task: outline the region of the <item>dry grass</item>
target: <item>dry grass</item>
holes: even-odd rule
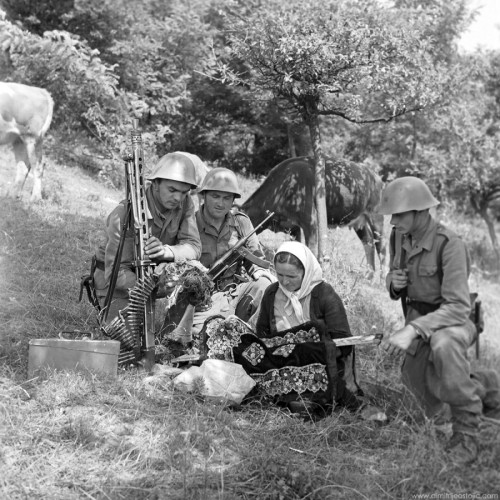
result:
[[[99,238],[105,216],[122,195],[80,172],[50,164],[44,180],[44,201],[33,207],[5,196],[6,182],[14,177],[13,169],[6,164],[0,166],[2,177],[2,218],[0,224],[0,365],[0,498],[19,499],[221,499],[399,499],[422,493],[487,494],[500,492],[500,427],[487,426],[481,431],[482,453],[479,460],[469,467],[455,468],[448,462],[442,446],[445,438],[401,397],[398,362],[371,346],[358,350],[358,379],[390,417],[386,425],[364,421],[342,411],[318,422],[304,421],[257,398],[235,409],[174,391],[168,376],[148,376],[136,371],[121,372],[117,379],[107,379],[87,373],[47,373],[35,380],[26,380],[28,339],[54,337],[60,330],[87,329],[95,326],[94,314],[89,304],[77,302],[80,276],[88,270],[89,259]],[[330,231],[332,265],[327,277],[345,301],[354,334],[394,330],[402,321],[399,305],[388,300],[379,276],[369,280],[362,249],[353,232],[342,229]],[[500,294],[499,286],[476,274],[473,283],[481,290],[488,324],[483,343],[483,364],[497,364],[499,348],[496,340]],[[269,246],[275,246],[287,235],[266,235]],[[241,179],[246,197],[258,183]]]

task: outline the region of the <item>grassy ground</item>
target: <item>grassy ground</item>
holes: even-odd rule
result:
[[[168,375],[122,372],[117,379],[107,379],[90,374],[47,373],[37,379],[27,380],[28,340],[55,337],[62,330],[95,328],[94,310],[84,302],[78,303],[79,278],[88,270],[91,255],[101,236],[105,216],[123,195],[79,171],[50,163],[44,178],[44,201],[34,206],[18,200],[5,196],[15,175],[6,152],[0,164],[0,280],[0,498],[17,499],[404,499],[420,494],[491,495],[500,493],[500,427],[485,425],[480,434],[482,453],[476,463],[459,469],[448,462],[442,446],[446,438],[401,400],[398,361],[387,357],[374,346],[358,350],[358,379],[390,418],[383,425],[340,412],[317,422],[305,421],[257,399],[235,409],[174,391]],[[330,231],[332,265],[328,278],[345,301],[354,334],[393,330],[402,322],[398,305],[388,300],[380,279],[368,279],[362,248],[352,231],[340,229]],[[481,363],[498,367],[500,352],[497,326],[500,320],[500,288],[476,269],[472,279],[473,288],[479,289],[485,306],[487,327],[483,335]],[[246,197],[258,185],[256,180],[241,179]],[[285,235],[264,234],[267,245],[276,246]]]

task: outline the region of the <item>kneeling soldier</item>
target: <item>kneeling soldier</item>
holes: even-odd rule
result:
[[[385,281],[390,295],[393,300],[402,299],[405,313],[405,326],[385,339],[382,344],[389,353],[393,354],[400,350],[406,353],[402,369],[403,382],[417,397],[424,407],[428,417],[436,416],[445,402],[450,406],[452,418],[453,434],[447,448],[455,462],[466,463],[477,457],[476,435],[483,410],[493,412],[500,408],[500,399],[497,374],[491,371],[482,373],[480,377],[472,373],[466,352],[477,336],[476,327],[469,318],[471,307],[468,283],[469,268],[467,250],[462,240],[453,232],[435,220],[429,212],[430,208],[439,204],[423,181],[414,177],[401,177],[389,183],[383,193],[379,213],[392,216],[390,221],[393,226],[390,243],[390,270]]]
[[[167,262],[175,262],[200,258],[201,245],[195,219],[195,208],[189,193],[192,188],[196,188],[195,169],[193,162],[183,154],[171,153],[162,157],[149,177],[150,184],[146,188],[146,204],[151,235],[146,243],[145,249],[146,255],[156,263]],[[97,266],[94,278],[97,295],[102,305],[107,294],[110,283],[113,266],[119,244],[123,222],[126,215],[126,201],[122,201],[108,216],[106,224],[106,241],[96,250]],[[133,263],[134,257],[134,236],[132,231],[127,231],[119,265],[119,270],[114,290],[107,317],[110,321],[129,304],[129,290],[135,285],[136,275]]]

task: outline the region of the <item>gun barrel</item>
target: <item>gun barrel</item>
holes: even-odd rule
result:
[[[227,267],[222,267],[225,262],[247,242],[250,237],[254,234],[273,216],[274,216],[275,212],[272,212],[267,215],[267,217],[258,224],[252,231],[242,238],[231,248],[219,259],[209,268],[208,274],[214,279],[227,269]]]

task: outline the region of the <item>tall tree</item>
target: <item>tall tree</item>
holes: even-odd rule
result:
[[[420,153],[432,146],[435,138],[432,124],[433,110],[426,110],[422,112],[409,113],[395,119],[389,126],[382,124],[369,124],[358,127],[347,125],[345,151],[347,156],[356,161],[374,158],[381,167],[382,177],[389,178],[394,176],[407,175],[413,171],[420,170],[421,157]],[[449,75],[449,85],[439,103],[441,107],[453,102],[468,80],[472,69],[460,65],[460,55],[457,44],[461,36],[473,20],[475,13],[469,8],[470,0],[449,0],[445,3],[440,0],[396,0],[395,5],[399,8],[411,8],[426,11],[428,20],[424,30],[424,36],[431,42],[428,48],[432,57],[436,63],[445,66]]]
[[[491,206],[493,202],[500,200],[500,90],[499,82],[500,74],[500,53],[488,53],[483,55],[478,54],[464,58],[463,65],[464,69],[474,67],[478,70],[466,86],[462,87],[454,102],[446,108],[438,110],[432,124],[431,132],[434,137],[434,145],[429,145],[421,154],[424,167],[419,170],[431,181],[438,184],[442,193],[458,200],[469,199],[472,207],[485,221],[496,257],[498,270],[500,270],[500,247],[495,229],[494,219],[491,213]]]
[[[426,11],[411,9],[396,9],[368,0],[331,0],[310,2],[270,0],[266,4],[266,9],[259,8],[259,2],[236,2],[237,8],[228,12],[226,27],[230,42],[229,51],[234,61],[244,61],[248,66],[248,71],[238,73],[231,64],[221,63],[220,68],[223,80],[238,85],[247,85],[260,95],[267,94],[288,104],[291,112],[299,116],[308,125],[315,158],[315,200],[318,223],[318,254],[321,261],[325,256],[327,233],[325,178],[325,161],[322,148],[320,125],[320,116],[337,116],[354,123],[385,122],[410,111],[420,110],[439,99],[442,85],[446,77],[430,55],[429,42],[422,36],[430,20]]]

